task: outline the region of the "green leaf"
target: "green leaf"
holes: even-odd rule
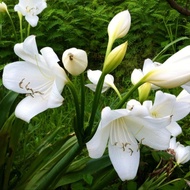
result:
[[[0,112],[0,130],[1,128],[10,114],[10,110],[12,106],[18,95],[17,93],[10,91],[6,94],[6,95],[0,102],[0,109],[1,107]]]
[[[77,172],[73,171],[72,173],[68,168],[69,173],[65,174],[58,182],[55,187],[56,188],[60,186],[62,186],[76,182],[82,179],[86,175],[91,175],[96,173],[100,171],[101,171],[111,165],[111,164],[110,160],[108,156],[104,156],[98,159],[92,159],[86,163],[86,166],[84,168]]]

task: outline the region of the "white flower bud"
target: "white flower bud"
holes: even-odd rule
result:
[[[85,51],[80,49],[72,48],[71,48],[67,50],[63,53],[62,60],[63,64],[66,70],[71,74],[75,76],[76,76],[82,73],[86,69],[88,62],[87,55]]]
[[[0,12],[7,12],[7,5],[3,2],[1,3],[0,4]]]
[[[110,40],[111,38],[113,42],[115,39],[124,37],[128,32],[131,24],[131,18],[130,14],[128,10],[124,10],[126,11],[123,11],[115,15],[110,22],[108,26],[108,33]]]

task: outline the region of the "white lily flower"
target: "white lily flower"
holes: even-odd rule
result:
[[[134,69],[131,75],[131,81],[134,85],[140,81],[147,73],[156,67],[160,66],[161,64],[157,62],[153,62],[149,59],[146,59],[144,62],[143,68],[142,70],[140,69]],[[159,87],[148,82],[145,83],[138,88],[139,96],[139,100],[142,102],[147,99],[151,89],[158,89]]]
[[[89,88],[93,91],[95,91],[100,77],[102,73],[103,72],[99,70],[95,70],[93,71],[89,69],[87,72],[87,75],[88,79],[93,83],[91,84],[86,84],[85,86]],[[111,74],[107,74],[105,77],[104,82],[102,89],[102,93],[103,93],[109,89],[110,87],[115,88],[114,82],[114,78]]]
[[[182,49],[173,55],[164,62],[161,66],[157,67],[156,67],[147,73],[141,80],[141,82],[148,82],[157,86],[165,88],[172,88],[180,86],[190,81],[190,46],[186,46],[186,47]]]
[[[109,156],[113,165],[121,180],[128,180],[133,179],[136,175],[138,169],[140,156],[139,143],[150,146],[152,148],[159,150],[166,150],[169,146],[170,136],[170,132],[165,128],[170,122],[170,117],[160,118],[152,118],[147,115],[147,109],[144,107],[140,112],[140,114],[126,109],[111,110],[108,106],[102,110],[101,119],[97,130],[95,134],[91,140],[86,144],[90,157],[94,158],[98,158],[102,156],[108,141]],[[144,108],[144,112],[142,111]]]
[[[60,106],[64,100],[61,94],[64,86],[67,81],[67,77],[65,72],[57,63],[59,60],[52,48],[48,47],[41,49],[41,54],[39,54],[36,43],[35,36],[31,36],[27,37],[23,43],[17,44],[15,45],[14,50],[17,56],[18,56],[25,61],[20,61],[14,62],[9,64],[4,67],[3,76],[3,85],[7,88],[18,93],[24,94],[28,95],[17,105],[15,112],[15,116],[27,122],[29,122],[31,118],[49,108],[54,108]]]
[[[109,21],[108,30],[109,39],[113,39],[111,40],[114,41],[116,39],[124,37],[128,32],[130,28],[131,22],[131,18],[130,14],[128,10],[127,10],[120,12],[114,16],[110,22]]]
[[[64,52],[62,56],[62,61],[65,68],[69,73],[75,76],[76,76],[84,72],[87,67],[88,63],[87,55],[85,51],[80,49],[75,48],[71,48],[65,51]]]
[[[152,117],[159,118],[165,117],[170,115],[171,116],[171,122],[167,127],[167,129],[171,132],[172,136],[176,136],[180,134],[182,132],[181,128],[177,123],[176,121],[178,121],[188,115],[190,109],[190,105],[185,102],[178,101],[176,97],[176,96],[167,93],[163,93],[162,91],[157,91],[155,96],[155,100],[153,105],[152,106],[152,101],[147,101],[143,102],[143,105],[147,107]]]
[[[169,146],[168,152],[173,155],[174,155],[175,159],[178,165],[179,164],[183,164],[189,161],[190,159],[190,146],[186,146],[186,147],[183,145],[179,143],[181,142],[176,142],[176,138],[174,136],[170,141],[170,148]]]
[[[15,4],[14,10],[21,13],[24,17],[25,16],[26,21],[33,27],[35,27],[37,25],[39,18],[37,15],[41,13],[47,6],[46,1],[44,0],[19,0],[19,2],[16,6]]]
[[[140,69],[134,69],[131,75],[131,81],[133,85],[134,83],[134,85],[140,81],[144,76],[155,68],[160,66],[161,64],[157,62],[152,62],[152,60],[148,59],[147,58],[144,62],[144,64],[142,70]],[[151,83],[151,88],[154,89],[158,89],[159,87],[152,84]]]

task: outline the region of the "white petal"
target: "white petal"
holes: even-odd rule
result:
[[[98,158],[102,156],[104,152],[107,145],[108,138],[109,134],[109,128],[107,127],[102,128],[101,123],[101,121],[99,125],[99,126],[95,134],[90,141],[86,143],[87,149],[90,157],[93,158]]]
[[[37,26],[37,25],[39,18],[39,17],[35,15],[27,14],[25,17],[26,21],[33,27]]]
[[[32,64],[22,61],[23,62],[16,62],[9,64],[4,67],[3,76],[3,83],[5,87],[16,92],[21,93],[31,93],[31,90],[27,90],[27,88],[34,89],[32,90],[37,91],[41,90],[39,88],[45,84],[47,83],[47,78],[45,77],[44,76],[39,69],[39,68]]]
[[[88,78],[92,83],[97,85],[97,84],[102,73],[100,70],[95,70],[93,71],[89,69],[87,72],[87,76]]]
[[[47,101],[42,98],[41,96],[37,96],[33,97],[29,95],[29,96],[23,99],[17,106],[15,112],[16,117],[17,117],[27,122],[30,122],[30,119],[40,113],[46,110],[47,108]]]
[[[128,115],[129,113],[130,112],[126,109],[111,110],[109,107],[105,107],[102,111],[102,118],[101,123],[102,121],[102,127],[104,127],[108,125],[113,121],[122,117],[124,117]]]
[[[177,147],[176,141],[176,137],[172,137],[170,140],[169,148],[173,150],[175,150]]]
[[[136,144],[131,145],[130,149],[126,150],[116,146],[114,146],[109,143],[109,147],[108,145],[109,151],[109,156],[113,165],[114,169],[115,169],[122,181],[134,179],[137,173],[138,167],[139,166],[140,152],[138,149],[138,145]],[[127,149],[127,147],[125,148]]]
[[[176,149],[175,148],[176,156],[175,154],[176,162],[179,164],[183,164],[189,161],[190,159],[190,146],[186,146],[186,148],[184,145],[180,144],[179,143]]]
[[[156,119],[146,118],[140,118],[136,117],[132,118],[128,117],[127,120],[128,126],[132,132],[133,134],[140,143],[148,146],[155,149],[160,150],[164,150],[168,148],[171,134],[170,133],[166,128],[166,127],[170,122],[170,118],[161,118]]]
[[[24,42],[23,43],[19,43],[14,46],[14,51],[17,56],[26,61],[37,65],[37,60],[38,60],[40,55],[39,55],[36,43],[35,37],[36,36],[32,35],[28,37],[24,40]]]
[[[54,108],[58,107],[62,105],[64,99],[63,98],[60,93],[61,93],[62,90],[60,92],[57,87],[56,82],[54,82],[54,83],[51,90],[50,94],[48,96],[48,103],[47,107],[50,108]],[[62,86],[62,89],[63,89],[64,86]]]
[[[171,135],[176,137],[177,136],[182,133],[182,129],[181,128],[177,123],[178,122],[171,122],[171,124],[170,124],[166,127],[167,129],[171,134]]]
[[[95,92],[96,88],[96,85],[94,84],[86,84],[85,86],[89,88],[93,91]]]
[[[182,90],[178,96],[177,97],[177,101],[180,102],[185,102],[189,104],[190,102],[190,96],[189,92],[185,91],[187,90]]]
[[[140,69],[134,69],[131,75],[131,81],[133,85],[134,85],[140,81],[143,77],[144,76],[142,70]]]
[[[182,64],[186,62],[188,59],[189,61],[189,58],[190,46],[187,46],[185,47],[179,51],[174,54],[164,62],[164,65],[171,65],[169,66],[176,65],[178,63]],[[179,66],[180,68],[180,65]]]

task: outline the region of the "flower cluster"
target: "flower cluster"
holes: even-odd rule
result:
[[[83,74],[88,65],[87,53],[83,50],[75,48],[71,48],[63,52],[62,59],[63,64],[60,66],[58,57],[51,47],[45,47],[41,49],[39,54],[34,35],[30,35],[21,43],[14,45],[14,52],[21,60],[9,64],[4,67],[3,76],[3,83],[6,88],[22,94],[26,94],[26,96],[17,106],[15,112],[16,117],[28,122],[35,116],[49,108],[54,108],[62,105],[64,99],[62,94],[65,84],[70,88],[75,100],[77,123],[75,127],[78,140],[85,142],[90,158],[98,158],[102,156],[108,144],[108,150],[110,159],[121,180],[128,180],[132,179],[136,176],[140,159],[140,144],[146,145],[156,150],[173,150],[177,164],[184,163],[190,160],[190,148],[182,145],[176,142],[176,137],[182,133],[182,129],[177,122],[189,114],[190,108],[190,66],[190,45],[184,48],[166,60],[163,64],[154,62],[149,59],[145,60],[143,69],[135,69],[131,76],[131,80],[134,86],[131,91],[122,96],[114,84],[114,77],[110,74],[122,61],[126,53],[128,43],[125,42],[112,49],[114,43],[116,39],[124,37],[129,31],[131,23],[131,17],[129,11],[125,10],[115,15],[108,25],[108,44],[102,70],[87,70],[87,76],[91,83],[83,85],[95,92],[94,103],[92,106],[92,111],[87,128],[83,127],[83,114],[79,107],[76,90],[71,82],[67,73],[76,76]],[[19,4],[15,6],[15,10],[21,13],[31,26],[36,26],[38,22],[38,15],[47,6],[45,0],[38,0],[28,1],[20,0]],[[94,120],[97,111],[99,96],[111,87],[115,91],[119,98],[119,103],[112,108],[107,106],[102,110],[98,128],[94,127]],[[173,88],[181,86],[185,89],[177,97],[168,93],[165,93],[158,89],[163,88]],[[138,100],[133,98],[129,100],[131,93],[138,88],[139,96]],[[156,89],[154,101],[148,100],[148,96],[151,89]],[[7,9],[3,2],[0,7],[0,12]],[[88,138],[84,137],[79,129],[85,130]],[[92,138],[92,127],[96,132]]]

